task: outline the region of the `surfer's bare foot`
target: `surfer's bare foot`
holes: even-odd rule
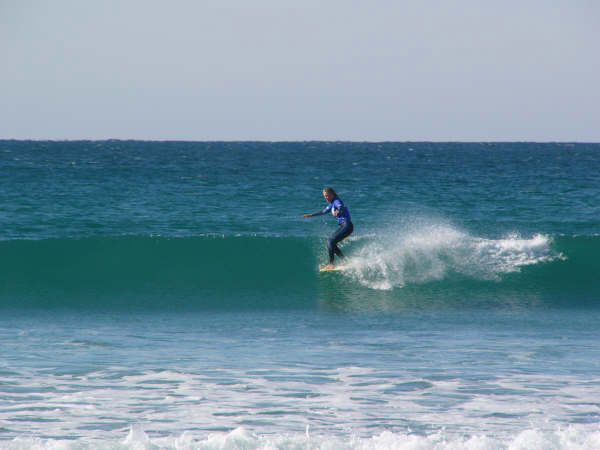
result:
[[[327,270],[335,268],[335,265],[333,264],[329,264],[325,266],[324,265],[323,269]]]

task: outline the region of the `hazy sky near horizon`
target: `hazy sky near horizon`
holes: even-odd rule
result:
[[[600,142],[600,2],[594,0],[418,1],[367,1],[203,0],[114,0],[92,1],[68,0],[0,0],[0,139],[68,139],[291,140],[576,141]]]

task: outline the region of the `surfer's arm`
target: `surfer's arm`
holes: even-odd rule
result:
[[[322,215],[325,214],[330,211],[331,207],[331,205],[328,205],[327,207],[320,211],[314,213],[308,214],[304,214],[303,217],[305,218]]]

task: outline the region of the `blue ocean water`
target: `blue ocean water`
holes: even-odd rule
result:
[[[354,449],[443,448],[497,449],[600,448],[600,267],[599,202],[600,144],[533,143],[163,142],[121,141],[0,141],[0,350],[0,448]],[[302,214],[323,209],[322,187],[332,185],[351,211],[356,230],[341,246],[349,261],[343,272],[318,273],[326,258],[325,239],[337,228],[331,215],[302,220]]]

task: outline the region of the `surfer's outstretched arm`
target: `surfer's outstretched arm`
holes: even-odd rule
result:
[[[326,206],[323,210],[313,213],[303,214],[302,218],[308,218],[310,217],[322,215],[328,213],[331,209],[331,205]]]

